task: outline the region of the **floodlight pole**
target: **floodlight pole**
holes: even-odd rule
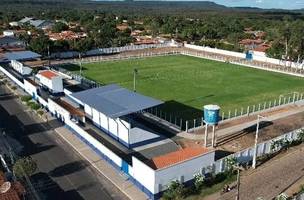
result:
[[[136,76],[138,72],[137,68],[136,70],[135,68],[133,71],[133,91],[136,92]]]
[[[79,54],[79,60],[80,72],[80,76],[82,76],[82,65],[81,58],[82,60],[81,53],[79,53]]]
[[[254,152],[253,157],[252,168],[254,169],[256,168],[256,164],[257,154],[258,148],[257,150],[258,145],[259,129],[260,119],[262,118],[266,118],[260,115],[258,115],[257,118],[256,133],[255,139]]]

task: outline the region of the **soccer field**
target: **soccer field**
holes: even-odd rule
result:
[[[104,84],[115,83],[132,90],[133,88],[133,68],[138,69],[137,82],[137,92],[162,100],[166,102],[162,109],[166,112],[180,116],[186,119],[191,119],[201,117],[201,111],[204,105],[209,104],[217,104],[221,106],[222,110],[226,112],[238,108],[250,106],[276,99],[281,95],[286,95],[295,92],[304,92],[304,79],[278,73],[271,72],[225,63],[187,56],[177,55],[175,56],[168,56],[138,59],[83,64],[83,75],[88,78]],[[78,70],[80,68],[71,67],[69,70]]]

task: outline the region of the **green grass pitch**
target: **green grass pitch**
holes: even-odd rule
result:
[[[233,114],[235,109],[255,105],[271,100],[278,99],[279,95],[288,94],[295,91],[300,92],[304,92],[303,81],[304,79],[287,75],[250,68],[242,66],[198,58],[180,55],[168,56],[138,59],[83,64],[83,72],[84,76],[104,84],[116,83],[131,90],[133,89],[133,68],[138,69],[137,84],[137,92],[149,96],[162,100],[166,102],[162,108],[164,112],[170,113],[181,116],[185,119],[191,119],[201,117],[203,106],[207,104],[217,104],[221,106],[222,110],[226,112],[230,109]],[[79,72],[79,67],[71,67],[70,70],[75,71]]]

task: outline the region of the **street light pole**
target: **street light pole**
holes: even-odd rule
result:
[[[253,157],[252,168],[255,169],[256,167],[257,151],[258,151],[257,147],[258,149],[258,145],[259,129],[260,119],[262,118],[266,118],[260,115],[259,114],[257,118],[256,133],[255,139],[254,152]]]
[[[236,200],[239,200],[240,186],[240,168],[237,168],[237,191]]]

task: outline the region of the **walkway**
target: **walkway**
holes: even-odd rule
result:
[[[103,175],[108,179],[128,197],[133,200],[144,200],[148,198],[145,194],[136,187],[132,182],[128,180],[127,176],[122,174],[113,168],[108,162],[104,160],[94,151],[86,144],[78,138],[78,137],[65,128],[61,127],[54,130],[68,143],[84,158],[96,169]]]

